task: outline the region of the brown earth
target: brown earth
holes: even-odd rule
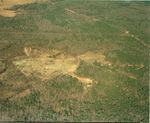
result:
[[[76,12],[67,8],[64,9],[72,13],[76,13]]]
[[[92,83],[93,80],[89,78],[83,78],[79,77],[76,75],[74,73],[79,65],[81,60],[85,61],[86,63],[91,64],[96,61],[101,63],[101,65],[106,65],[110,66],[113,64],[108,61],[105,60],[105,57],[100,50],[88,51],[83,54],[74,57],[69,54],[64,53],[66,52],[59,51],[55,49],[50,50],[46,49],[25,47],[24,50],[24,51],[27,56],[26,58],[24,57],[20,58],[22,57],[16,58],[13,62],[22,73],[27,76],[33,76],[38,77],[44,80],[47,79],[51,79],[57,76],[62,74],[66,74],[76,78],[80,81],[87,84]],[[137,78],[132,75],[126,75],[131,78],[135,79]],[[135,66],[140,67],[136,69],[138,69],[144,67],[143,65],[137,65]],[[125,67],[125,65],[123,65],[119,67]],[[132,65],[127,65],[130,66],[134,66]]]
[[[106,64],[110,65],[111,64],[107,61],[105,61],[105,56],[100,52],[99,51],[95,52],[89,51],[81,55],[74,57],[61,51],[55,50],[56,49],[51,50],[41,49],[36,48],[32,48],[32,52],[31,49],[26,47],[25,46],[24,51],[28,58],[16,58],[13,62],[21,72],[27,76],[34,76],[39,77],[43,79],[50,79],[57,76],[61,74],[67,74],[73,76],[71,77],[76,77],[79,81],[87,83],[92,83],[92,80],[88,78],[83,78],[77,77],[74,73],[79,65],[81,59],[88,63],[91,64],[96,60],[99,62],[103,63],[101,64]]]
[[[0,15],[7,17],[13,17],[17,14],[16,11],[12,10],[7,10],[10,9],[12,6],[17,5],[21,5],[29,3],[40,2],[45,1],[47,0],[37,0],[39,1],[35,0],[3,0],[3,2],[0,2]]]

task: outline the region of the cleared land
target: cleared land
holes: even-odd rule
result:
[[[24,0],[26,1],[22,0],[2,0],[4,1],[0,1],[0,15],[8,17],[14,17],[17,13],[17,12],[13,10],[8,10],[11,9],[12,6],[17,5],[21,5],[31,3],[37,2],[38,1],[36,0]],[[42,2],[46,0],[39,0],[38,2]],[[19,12],[18,13],[19,15]]]

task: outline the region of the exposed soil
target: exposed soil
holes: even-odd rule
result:
[[[40,78],[43,80],[49,80],[53,78],[62,74],[65,74],[73,77],[76,78],[85,85],[86,89],[86,90],[93,86],[93,81],[91,78],[86,78],[80,77],[74,74],[74,73],[79,65],[80,64],[80,60],[83,60],[88,63],[91,64],[96,60],[99,62],[101,62],[103,64],[107,64],[110,62],[105,61],[105,57],[106,56],[102,55],[102,52],[98,50],[90,51],[87,52],[78,56],[74,57],[70,55],[65,53],[66,52],[59,51],[55,49],[50,50],[48,49],[44,49],[36,47],[26,47],[23,49],[26,56],[19,56],[14,58],[12,62],[20,72],[28,78],[31,77],[35,77]],[[13,82],[12,80],[12,82],[4,83],[6,86],[5,90],[9,91],[8,90],[9,86],[11,86],[11,89],[14,90],[19,87],[19,88],[23,88],[22,91],[19,92],[11,91],[4,97],[2,95],[1,99],[7,98],[12,99],[13,99],[25,96],[29,94],[30,94],[30,90],[27,87],[27,85],[31,85],[33,83],[31,82],[27,83],[22,81]],[[4,80],[6,75],[2,75],[3,80]],[[97,83],[95,80],[94,82]],[[5,91],[2,92],[5,93]]]
[[[76,12],[67,8],[64,9],[72,13],[76,13]]]
[[[22,73],[27,76],[33,76],[38,77],[44,79],[51,79],[61,74],[67,74],[73,76],[71,77],[75,77],[82,82],[88,83],[92,83],[92,80],[88,78],[83,78],[77,77],[74,73],[79,65],[81,59],[88,63],[91,64],[96,60],[99,62],[103,63],[101,64],[106,64],[110,65],[111,64],[107,61],[105,61],[105,56],[100,52],[99,51],[95,52],[89,51],[81,55],[74,57],[70,55],[60,51],[54,49],[52,50],[41,49],[35,48],[29,48],[25,47],[24,50],[24,51],[28,58],[16,58],[13,62]]]
[[[17,14],[16,11],[12,10],[9,10],[12,6],[17,5],[23,5],[24,4],[37,2],[46,1],[44,0],[37,0],[39,1],[35,0],[3,0],[3,2],[0,1],[0,15],[7,17],[13,17]]]
[[[101,63],[102,65],[106,65],[110,66],[113,64],[108,61],[105,60],[105,56],[102,53],[102,51],[97,50],[85,52],[86,53],[74,57],[64,52],[53,49],[53,50],[44,49],[38,48],[34,48],[26,47],[25,46],[24,51],[27,57],[17,57],[13,62],[22,73],[26,76],[32,76],[40,78],[43,80],[47,79],[51,79],[57,76],[62,74],[66,74],[76,78],[85,84],[89,84],[93,82],[93,80],[89,78],[85,78],[79,77],[76,75],[74,73],[79,65],[81,60],[85,61],[86,63],[91,64],[96,61]],[[137,78],[132,75],[126,75],[131,78],[135,79]],[[138,68],[139,69],[143,67],[143,65],[139,65]],[[125,67],[125,65],[121,66],[119,67]],[[134,66],[132,65],[127,65],[130,66]]]
[[[136,77],[131,74],[127,75],[127,76],[133,79],[138,79]]]

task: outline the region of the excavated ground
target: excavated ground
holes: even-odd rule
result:
[[[82,82],[88,83],[92,83],[92,80],[88,78],[81,78],[74,75],[74,73],[79,65],[80,64],[80,60],[83,60],[88,63],[91,64],[96,60],[101,63],[104,64],[112,65],[107,61],[105,61],[105,57],[101,52],[97,51],[98,52],[93,52],[89,51],[85,53],[78,56],[74,57],[61,51],[55,50],[49,50],[34,48],[33,49],[25,47],[24,50],[24,51],[27,56],[27,58],[15,58],[18,59],[13,61],[13,62],[22,73],[27,76],[33,76],[38,77],[44,79],[51,79],[59,75],[63,74],[67,74],[77,78]]]

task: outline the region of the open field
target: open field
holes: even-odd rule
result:
[[[138,122],[149,123],[149,50],[150,46],[149,41],[149,19],[148,17],[150,2],[130,2],[94,1],[40,0],[28,0],[24,1],[20,0],[3,0],[0,4],[0,94],[0,121],[18,121],[61,122],[81,122],[85,121],[94,122]]]

